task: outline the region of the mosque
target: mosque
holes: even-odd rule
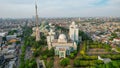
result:
[[[69,54],[75,50],[77,50],[77,42],[79,42],[79,36],[78,32],[79,34],[79,29],[77,25],[76,26],[75,22],[71,22],[73,23],[69,26],[69,31],[68,38],[65,34],[61,33],[63,34],[59,34],[58,38],[55,38],[56,34],[55,30],[52,28],[49,29],[51,30],[47,33],[49,34],[47,37],[47,42],[49,51],[51,48],[54,48],[55,54],[56,55],[60,56],[58,57],[60,58],[64,58],[68,55],[71,55]],[[53,27],[51,24],[49,25],[52,27]]]

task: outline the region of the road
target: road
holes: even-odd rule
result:
[[[31,47],[27,47],[26,49],[25,60],[28,59],[29,59],[33,56],[32,55]]]
[[[17,56],[18,59],[16,63],[17,67],[15,68],[19,68],[20,64],[20,57],[22,53],[21,48],[22,45],[23,47],[23,41],[21,41],[21,44],[19,46]]]

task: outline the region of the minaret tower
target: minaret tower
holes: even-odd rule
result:
[[[40,39],[40,33],[38,23],[39,22],[38,19],[37,6],[37,1],[35,1],[35,6],[36,18],[36,41],[39,41]]]
[[[73,23],[69,26],[69,31],[70,39],[73,41],[79,41],[79,34],[78,36],[79,32],[79,29],[77,25],[76,26],[75,22],[71,22]]]

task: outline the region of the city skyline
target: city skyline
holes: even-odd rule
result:
[[[120,1],[118,0],[87,0],[81,1],[77,0],[71,1],[73,0],[64,0],[66,1],[60,0],[51,0],[53,1],[47,0],[38,0],[38,13],[40,17],[87,17],[106,16],[106,17],[111,16],[119,17],[120,16],[119,14],[120,10],[119,6]],[[27,0],[23,1],[17,0],[3,0],[5,1],[0,1],[0,18],[24,18],[31,17],[35,16],[34,11],[35,11],[34,7],[35,1],[33,0]]]

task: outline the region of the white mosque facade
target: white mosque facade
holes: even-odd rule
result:
[[[69,37],[70,39],[67,38],[65,34],[59,34],[59,36],[56,40],[54,36],[56,35],[54,30],[51,29],[49,33],[49,36],[47,36],[47,42],[49,51],[51,48],[54,48],[55,52],[55,55],[58,55],[60,59],[61,58],[65,58],[67,54],[68,55],[71,55],[69,54],[75,50],[77,50],[77,45],[76,41],[79,41],[78,30],[78,29],[75,24],[75,22],[72,22],[71,26],[70,24],[69,33]],[[73,36],[75,37],[72,37]]]

